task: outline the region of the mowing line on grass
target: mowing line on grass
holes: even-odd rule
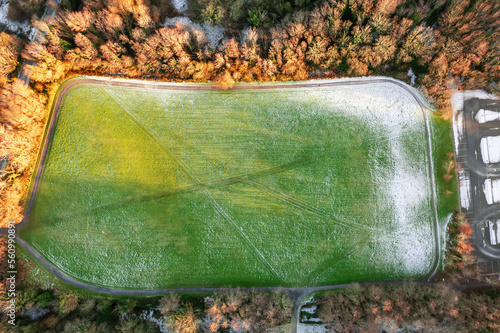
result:
[[[237,226],[235,222],[232,219],[217,202],[209,192],[206,188],[204,191],[208,196],[211,200],[213,205],[218,213],[228,222],[234,227],[232,228],[238,231],[238,232],[247,242],[261,258],[275,276],[282,280],[283,276],[283,273],[279,274],[264,256],[258,249],[251,241],[248,237],[243,231],[241,227]]]
[[[309,278],[310,283],[313,283],[320,275],[326,271],[332,266],[334,266],[334,264],[337,264],[336,268],[333,270],[334,272],[338,269],[338,264],[343,262],[350,258],[357,250],[358,249],[354,249],[347,254],[344,254],[342,258],[337,260],[333,257],[328,258],[321,263],[318,268],[317,268],[308,274],[307,275],[308,280]],[[327,265],[331,264],[331,266]]]
[[[191,173],[187,166],[183,162],[183,161],[178,158],[170,148],[161,141],[159,137],[158,137],[144,125],[134,113],[126,106],[111,92],[109,88],[102,89],[112,98],[129,117],[131,117],[134,122],[148,135],[166,152],[174,159],[174,161],[187,175],[198,183],[200,183],[196,176]]]
[[[125,113],[133,119],[136,124],[152,138],[166,151],[186,174],[190,178],[198,185],[203,185],[199,179],[180,158],[178,158],[171,148],[166,145],[151,131],[144,125],[132,111],[128,108],[111,92],[109,88],[104,88],[104,90],[120,107]],[[242,238],[265,264],[274,275],[280,279],[283,279],[283,274],[279,274],[273,266],[269,262],[258,248],[253,244],[249,238],[237,224],[232,219],[223,208],[222,208],[211,194],[207,188],[204,188],[203,192],[205,193],[217,213],[233,227],[232,230],[236,230],[238,235]]]
[[[115,209],[123,207],[123,206],[131,203],[157,200],[171,196],[194,192],[201,190],[208,189],[220,188],[242,183],[248,180],[259,178],[263,176],[277,174],[293,169],[299,166],[307,164],[305,159],[300,159],[295,161],[252,173],[238,175],[206,182],[202,182],[191,185],[180,187],[170,189],[153,194],[133,196],[120,201],[98,206],[82,211],[71,214],[67,213],[62,217],[58,217],[44,220],[47,222],[61,221],[65,219],[70,219],[80,215],[98,212],[102,210]]]
[[[244,182],[253,187],[255,187],[268,194],[294,207],[305,211],[309,213],[325,219],[333,220],[345,228],[352,229],[356,229],[359,231],[364,231],[365,229],[369,229],[375,231],[383,231],[383,229],[367,225],[363,225],[359,223],[352,221],[345,222],[346,220],[340,218],[331,212],[327,212],[316,207],[304,201],[288,195],[278,190],[260,183],[254,180],[245,180]]]
[[[272,188],[260,183],[253,180],[247,180],[243,182],[247,183],[246,184],[258,189],[265,193],[269,194],[274,197],[288,204],[293,207],[297,208],[311,214],[321,217],[326,218],[322,211],[311,205],[305,202],[295,198],[289,196],[278,190]]]

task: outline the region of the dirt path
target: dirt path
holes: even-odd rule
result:
[[[413,97],[421,109],[425,122],[428,155],[432,205],[434,220],[434,237],[436,248],[433,266],[422,283],[426,283],[435,273],[438,268],[441,250],[439,227],[437,215],[435,182],[429,121],[427,110],[431,110],[419,94],[402,82],[388,78],[375,78],[362,80],[341,80],[329,82],[266,85],[258,86],[235,86],[234,90],[261,90],[302,88],[367,85],[381,83],[388,83],[393,84],[403,89]],[[69,81],[63,85],[53,105],[53,112],[48,127],[47,136],[43,145],[39,161],[24,218],[16,227],[17,231],[26,225],[32,210],[50,144],[60,109],[66,94],[71,88],[83,84],[93,84],[97,85],[142,88],[149,89],[194,91],[205,90],[218,90],[219,88],[212,86],[192,86],[167,83],[128,81],[83,77]],[[131,290],[110,288],[87,284],[71,277],[49,262],[25,241],[17,237],[16,242],[22,247],[42,265],[60,279],[73,286],[93,292],[121,296],[146,296],[163,294],[171,292],[182,293],[209,293],[222,291],[228,288],[173,288],[138,290]],[[292,318],[291,332],[296,332],[298,327],[300,306],[301,302],[307,295],[317,291],[346,288],[351,284],[334,285],[314,287],[296,288],[268,287],[240,288],[244,290],[256,289],[262,291],[285,292],[289,294],[294,303]],[[364,283],[360,285],[372,285],[401,284],[405,282],[398,281],[383,281],[381,282]],[[7,228],[0,228],[0,234],[7,235]]]

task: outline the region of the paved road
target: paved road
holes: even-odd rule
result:
[[[386,78],[375,78],[363,80],[340,80],[330,82],[264,85],[258,86],[235,86],[235,90],[257,90],[307,88],[333,86],[347,86],[389,83],[408,92],[415,100],[422,112],[425,121],[430,181],[434,222],[434,237],[436,249],[433,265],[425,279],[426,282],[434,275],[439,264],[441,249],[439,228],[436,205],[436,192],[434,180],[434,171],[429,121],[427,110],[432,110],[425,104],[425,100],[412,88],[397,80]],[[47,137],[42,148],[39,165],[36,172],[28,205],[25,212],[25,216],[21,223],[16,226],[18,230],[26,225],[32,210],[48,151],[49,146],[63,99],[68,90],[77,85],[86,84],[168,90],[218,90],[213,86],[191,86],[162,83],[101,79],[84,77],[67,82],[61,89],[53,106],[53,113],[50,119]],[[59,278],[69,284],[92,292],[124,296],[145,296],[162,294],[171,292],[184,293],[211,293],[225,290],[225,288],[176,288],[137,290],[131,290],[103,287],[89,284],[76,280],[49,262],[27,243],[18,237],[16,237],[17,244],[22,247],[42,265]],[[338,285],[298,288],[266,287],[257,287],[256,290],[277,292],[282,291],[287,292],[292,298],[294,305],[291,332],[296,332],[299,318],[300,302],[310,293],[325,290],[347,288],[349,284]],[[402,281],[384,281],[380,282],[363,283],[362,285],[379,285],[397,283],[401,285]],[[7,229],[0,227],[0,234],[7,235]],[[241,288],[247,290],[254,288]]]

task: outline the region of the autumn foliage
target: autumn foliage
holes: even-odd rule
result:
[[[209,320],[208,332],[224,332],[230,329],[233,331],[266,332],[268,328],[279,326],[289,322],[293,305],[290,299],[284,295],[277,293],[249,292],[242,292],[238,290],[232,290],[225,293],[217,294],[211,298],[207,298],[205,302],[205,312],[208,316]]]
[[[270,4],[268,14],[280,19],[280,23],[272,25],[254,25],[242,35],[234,28],[236,23],[230,20],[231,15],[250,20],[248,15],[228,12],[224,7],[224,1],[193,1],[190,6],[193,19],[222,22],[228,29],[228,38],[215,47],[208,43],[205,32],[178,22],[176,26],[163,27],[158,19],[166,16],[153,1],[138,0],[134,1],[85,1],[78,11],[61,10],[55,20],[37,23],[46,34],[46,41],[26,48],[44,69],[52,72],[49,77],[41,76],[35,80],[42,82],[61,79],[59,73],[66,71],[101,74],[106,73],[122,74],[130,77],[153,76],[157,78],[202,81],[212,80],[226,89],[238,82],[308,79],[313,71],[331,71],[339,75],[363,75],[382,74],[405,78],[409,67],[418,74],[423,89],[443,109],[448,109],[450,89],[499,89],[493,84],[499,77],[499,46],[495,41],[499,39],[500,3],[490,0],[478,4],[467,1],[422,1],[420,5],[414,6],[397,1],[373,1],[365,0],[343,1],[328,0],[315,2],[294,15],[283,15],[289,11]],[[259,9],[243,2],[241,6],[258,16]],[[217,19],[218,12],[227,19]]]
[[[21,42],[17,37],[4,33],[0,33],[0,161],[8,162],[0,172],[0,227],[6,226],[8,221],[19,222],[22,218],[22,205],[27,194],[31,173],[37,154],[42,135],[45,118],[45,111],[46,97],[38,93],[18,79],[9,79],[10,74],[14,71],[18,63],[18,56],[21,49]]]
[[[354,286],[341,292],[328,292],[320,297],[318,301],[318,316],[327,326],[337,332],[392,332],[409,328],[423,332],[497,332],[500,328],[500,294],[494,290],[488,293],[480,292],[460,292],[444,284],[429,286],[408,283],[403,286],[367,287]]]
[[[7,159],[8,163],[0,178],[0,226],[6,226],[8,221],[19,222],[22,218],[22,205],[26,197],[32,170],[36,159],[43,132],[45,117],[45,111],[46,97],[37,93],[18,79],[14,79],[0,90],[0,158]]]
[[[166,325],[174,332],[182,333],[193,332],[251,332],[267,332],[269,328],[280,326],[289,322],[293,305],[290,299],[282,293],[244,292],[238,289],[229,289],[228,291],[205,297],[203,303],[204,313],[197,312],[190,302],[180,302],[181,298],[175,294],[170,294],[161,298],[159,304],[160,312],[165,315]],[[200,326],[200,320],[204,316],[204,323]]]
[[[210,44],[207,34],[198,27],[178,22],[174,25],[163,26],[164,18],[179,15],[168,0],[86,0],[79,2],[62,1],[55,18],[37,19],[46,0],[17,0],[16,4],[32,21],[44,36],[26,45],[22,53],[23,57],[36,62],[36,66],[26,66],[33,86],[41,92],[72,74],[118,75],[134,78],[204,82],[211,81],[223,89],[228,89],[238,82],[302,80],[319,76],[334,77],[342,76],[385,75],[408,81],[407,73],[410,68],[417,76],[416,84],[432,99],[443,115],[449,116],[451,89],[483,89],[498,93],[500,89],[500,3],[494,0],[476,1],[466,0],[405,2],[397,0],[311,0],[288,2],[209,0],[189,0],[188,16],[196,23],[206,21],[226,27],[226,38],[217,45]],[[8,174],[1,179],[0,196],[5,204],[0,213],[0,219],[19,219],[21,210],[12,203],[20,204],[25,193],[29,167],[33,164],[43,123],[42,106],[45,100],[30,89],[15,83],[3,89],[0,105],[3,137],[0,156],[9,156]],[[4,82],[17,63],[18,42],[15,37],[2,34],[0,38],[0,68]],[[470,249],[461,244],[458,249],[464,253]],[[27,125],[22,129],[17,125],[27,120]],[[24,110],[18,106],[25,105],[28,109]],[[10,101],[19,97],[19,102]]]
[[[472,229],[464,214],[456,211],[448,225],[447,244],[446,243],[445,269],[444,274],[453,281],[470,280],[479,278],[479,273],[475,261],[474,249],[472,243]]]
[[[18,55],[20,51],[21,47],[21,40],[13,35],[8,34],[2,31],[0,34],[0,87],[2,87],[7,83],[8,75],[13,72],[18,64]]]

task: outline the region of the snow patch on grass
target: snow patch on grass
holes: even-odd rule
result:
[[[362,275],[369,276],[371,272],[389,271],[397,276],[413,276],[423,274],[429,265],[430,255],[433,250],[431,206],[429,202],[429,191],[424,118],[420,109],[411,95],[390,83],[337,87],[322,86],[304,89],[291,89],[287,94],[292,101],[282,99],[278,92],[266,92],[266,100],[278,97],[272,105],[265,104],[267,112],[273,115],[268,118],[277,125],[286,121],[290,114],[288,107],[304,104],[303,111],[297,114],[297,122],[309,119],[326,119],[332,115],[339,118],[347,129],[359,134],[360,142],[372,148],[358,149],[363,155],[356,164],[365,163],[371,171],[362,176],[374,184],[369,186],[370,198],[365,207],[373,204],[375,213],[366,218],[343,215],[342,206],[334,206],[335,195],[329,195],[325,200],[332,200],[332,212],[354,224],[346,226],[349,231],[358,226],[361,242],[351,238],[352,252],[346,251],[344,258],[353,257],[352,261],[361,262]],[[62,258],[67,251],[55,237],[47,236],[51,249],[45,255],[62,270],[72,269],[71,275],[94,284],[127,288],[154,288],[160,286],[153,276],[162,276],[166,281],[175,279],[175,271],[169,268],[183,263],[170,251],[160,251],[154,248],[148,252],[144,250],[154,237],[154,230],[148,230],[147,222],[131,216],[146,216],[137,207],[132,211],[125,207],[118,212],[103,212],[99,214],[99,225],[87,224],[80,233],[83,237],[70,235],[75,244],[74,249],[81,257]],[[185,94],[178,104],[159,104],[159,110],[178,108],[179,113],[189,112],[191,103],[200,106],[200,92]],[[297,251],[288,251],[284,254],[264,249],[273,264],[279,265],[281,260],[292,258]],[[122,227],[125,222],[151,234],[134,240]],[[151,95],[164,103],[171,100],[171,92],[151,91]],[[264,92],[237,96],[238,103],[253,102]],[[297,242],[307,247],[311,238],[306,237],[309,230],[305,233],[298,229]],[[134,95],[128,90],[122,90],[122,103],[134,99]],[[123,239],[123,248],[117,251],[108,240]],[[49,235],[59,235],[67,226],[55,225]],[[208,229],[214,217],[208,217],[204,232],[216,234],[216,229]],[[312,125],[305,138],[316,135],[317,127]],[[295,271],[284,269],[287,278],[299,275]],[[107,259],[93,262],[85,260],[85,256]],[[365,191],[361,188],[350,187],[348,195],[355,195],[356,190]],[[87,200],[92,204],[101,195],[94,190],[95,196]],[[86,182],[77,186],[82,186],[81,193],[89,193]],[[388,159],[388,163],[378,160],[378,155]],[[334,171],[332,177],[324,178],[329,182],[336,178]],[[310,181],[305,175],[301,175],[300,181]],[[212,258],[219,257],[215,251],[210,253]],[[336,278],[337,272],[330,272],[332,278]],[[332,188],[325,181],[326,189]],[[197,117],[199,112],[190,111]],[[262,232],[266,233],[268,229],[262,228]],[[291,143],[297,138],[290,137]],[[266,225],[264,216],[262,226]],[[247,263],[256,267],[254,262]]]

